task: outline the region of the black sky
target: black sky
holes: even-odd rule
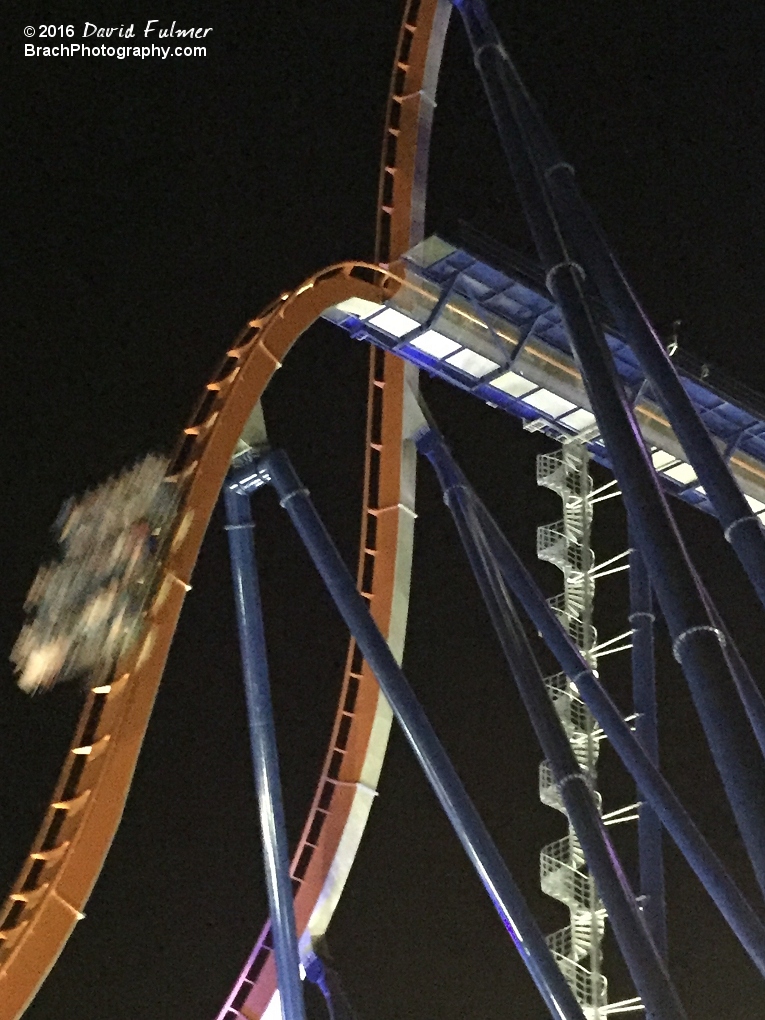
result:
[[[5,6],[2,393],[3,511],[2,657],[20,628],[23,597],[48,548],[48,529],[61,503],[151,449],[170,449],[209,373],[242,324],[280,291],[336,259],[372,256],[378,156],[389,73],[401,11],[397,0],[239,4],[59,3],[55,12],[36,2]],[[504,37],[658,325],[682,319],[681,344],[765,391],[763,134],[765,14],[755,2],[599,2],[519,0],[492,6]],[[29,1019],[212,1020],[266,916],[222,522],[215,516],[197,569],[120,830],[83,920],[28,1014]],[[395,734],[371,822],[329,940],[362,1020],[542,1017],[542,1006],[399,737]],[[565,924],[563,909],[537,892],[537,849],[563,834],[562,818],[536,801],[537,751],[505,675],[431,478],[423,467],[407,671],[546,931]],[[329,728],[344,656],[344,634],[278,510],[264,496],[259,537],[290,830],[299,833]],[[267,397],[271,432],[291,453],[349,561],[353,563],[361,473],[365,350],[321,324],[296,347]],[[524,252],[530,249],[458,23],[447,43],[432,152],[429,229],[455,238],[460,217]],[[12,686],[9,665],[1,666],[0,887],[9,887],[43,813],[80,704],[73,689],[30,700]],[[555,519],[560,504],[533,486],[534,455],[546,446],[507,418],[431,383],[426,392],[463,464],[532,563],[535,525]],[[683,864],[670,849],[670,938],[675,974],[692,1018],[765,1018],[762,984]],[[24,25],[145,23],[148,18],[212,27],[206,58],[161,61],[24,58]],[[681,683],[665,654],[661,667],[665,768],[747,890],[753,888]],[[710,525],[681,514],[705,571],[761,679],[763,627]],[[596,551],[603,559],[624,542],[618,510],[607,510],[596,532]],[[601,771],[607,806],[633,795],[607,750]],[[621,629],[619,584],[604,586],[611,610],[597,619],[604,637]],[[617,696],[624,698],[627,663],[611,660],[605,673]],[[631,994],[609,941],[615,997]],[[560,581],[552,568],[537,568],[551,595]]]

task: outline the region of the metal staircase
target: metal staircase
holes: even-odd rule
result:
[[[537,483],[558,493],[563,501],[563,519],[537,529],[537,556],[563,571],[563,592],[549,602],[590,666],[596,668],[597,635],[591,619],[594,590],[594,559],[590,543],[592,515],[592,488],[586,446],[571,441],[555,452],[537,457]],[[570,912],[570,924],[547,937],[548,945],[589,1020],[601,1020],[608,1015],[607,979],[602,974],[602,944],[606,912],[587,869],[584,855],[570,824],[568,835],[544,847],[540,853],[540,878],[543,891],[564,904]],[[599,735],[595,719],[581,700],[575,685],[563,673],[545,678],[546,688],[592,791],[596,793]],[[540,801],[565,814],[565,809],[548,762],[542,762],[539,774]]]

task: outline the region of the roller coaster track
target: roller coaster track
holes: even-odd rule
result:
[[[117,667],[112,682],[89,692],[44,821],[0,914],[0,1020],[16,1020],[26,1008],[59,955],[82,913],[118,826],[196,559],[230,461],[265,388],[295,341],[329,307],[355,297],[382,304],[403,282],[394,261],[423,236],[426,175],[435,90],[450,8],[448,0],[409,0],[400,31],[388,103],[380,177],[376,256],[381,265],[348,262],[326,269],[271,304],[243,331],[208,385],[175,453],[171,471],[179,487],[180,503],[158,589],[136,644]],[[309,939],[325,932],[344,885],[365,825],[386,747],[391,715],[371,673],[351,642],[329,747],[313,801],[292,865],[298,932]],[[358,583],[396,656],[402,655],[407,614],[413,526],[414,456],[404,434],[405,411],[415,369],[389,354],[373,348],[370,363],[363,504]],[[260,1018],[275,1000],[276,977],[266,925],[220,1016]]]

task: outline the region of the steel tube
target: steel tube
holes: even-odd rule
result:
[[[697,580],[706,602],[712,621],[724,636],[724,651],[737,691],[746,711],[762,753],[765,758],[765,699],[732,637],[715,606],[704,589],[701,580]]]
[[[749,506],[721,453],[701,420],[668,355],[649,322],[627,282],[622,271],[579,192],[570,167],[565,168],[559,163],[554,172],[547,175],[551,196],[561,220],[571,232],[583,263],[599,290],[618,329],[639,360],[669,421],[715,510],[727,540],[731,544],[761,603],[765,606],[765,535],[758,519]]]
[[[604,731],[641,793],[647,800],[759,970],[765,977],[765,925],[728,874],[669,785],[639,743],[618,709],[593,673],[508,540],[484,506],[455,462],[447,446],[442,444],[433,463],[445,496],[448,489],[448,478],[455,477],[458,485],[473,493],[476,510],[503,578],[566,675],[575,682],[580,694]]]
[[[724,634],[711,619],[665,499],[657,485],[650,460],[640,441],[632,413],[605,358],[592,340],[588,341],[585,331],[593,329],[592,318],[581,305],[581,284],[565,269],[555,275],[554,293],[563,310],[570,336],[578,353],[589,391],[634,530],[636,542],[646,560],[652,583],[672,638],[674,654],[682,669],[761,891],[765,891],[765,762],[741,699],[733,695],[735,685],[724,651]]]
[[[250,497],[225,486],[224,493],[239,637],[244,677],[253,765],[260,819],[264,865],[282,1015],[283,1020],[307,1020],[299,971],[298,945],[289,866],[288,847],[279,773],[278,756],[270,693],[266,646],[254,545]]]
[[[651,382],[661,404],[723,527],[727,540],[731,543],[761,602],[765,606],[765,536],[757,518],[746,501],[722,454],[705,428],[669,357],[632,289],[591,208],[578,187],[573,166],[563,158],[536,105],[531,98],[507,52],[502,48],[498,53],[505,72],[503,80],[514,116],[529,144],[564,233],[574,244],[578,258],[597,287],[622,336],[631,347]],[[462,0],[456,2],[478,45],[500,41],[483,0]]]
[[[632,682],[634,710],[636,714],[635,737],[652,763],[659,768],[659,746],[654,653],[654,615],[650,582],[641,553],[633,546],[629,558],[630,606],[629,622],[632,628]],[[661,823],[652,807],[643,800],[638,807],[638,840],[640,893],[643,899],[643,915],[657,947],[666,961],[668,952],[666,918],[666,903]]]
[[[659,601],[672,636],[673,649],[685,675],[711,751],[761,890],[765,893],[765,763],[739,698],[730,698],[730,671],[720,643],[725,639],[710,620],[689,561],[644,446],[634,415],[621,389],[603,335],[584,288],[584,270],[571,256],[535,158],[533,148],[517,113],[519,98],[509,82],[506,53],[483,5],[467,0],[454,0],[464,21],[508,163],[515,179],[521,203],[547,275],[548,288],[559,307],[628,510]]]
[[[480,513],[503,576],[563,670],[576,684],[581,696],[598,721],[623,763],[634,779],[641,794],[649,803],[752,960],[765,978],[765,925],[733,881],[669,785],[640,745],[608,694],[594,675],[506,538],[483,507]]]
[[[543,752],[549,761],[565,807],[613,926],[622,954],[649,1015],[657,1019],[687,1016],[660,956],[653,943],[599,814],[595,802],[550,698],[545,690],[539,669],[519,624],[511,625],[507,615],[516,613],[508,599],[485,536],[481,534],[469,491],[453,476],[442,480],[445,501],[451,513],[504,654]],[[418,448],[441,474],[449,463],[437,454],[444,445],[438,433],[431,429],[416,439]]]
[[[260,463],[261,471],[276,489],[282,506],[286,509],[337,607],[373,672],[425,774],[499,915],[514,942],[552,1017],[558,1020],[584,1020],[584,1014],[557,966],[534,918],[468,795],[453,765],[373,619],[351,576],[286,455],[280,451],[267,455]]]

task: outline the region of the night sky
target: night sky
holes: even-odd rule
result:
[[[278,293],[336,259],[372,257],[379,149],[390,70],[401,12],[398,0],[229,4],[57,3],[55,12],[36,1],[4,7],[4,204],[2,220],[3,571],[0,649],[5,660],[20,627],[23,598],[41,560],[51,554],[49,530],[61,503],[151,450],[170,450],[213,366],[242,325]],[[660,330],[680,319],[680,345],[765,392],[763,138],[765,7],[750,0],[716,6],[695,0],[598,2],[517,0],[492,6],[503,36]],[[216,512],[194,577],[122,823],[86,914],[26,1017],[30,1020],[213,1020],[267,915],[222,519]],[[544,1008],[401,738],[394,734],[369,828],[330,933],[329,946],[361,1020],[540,1019]],[[406,670],[546,932],[568,923],[564,909],[538,892],[538,848],[565,832],[562,816],[537,802],[537,750],[462,560],[429,469],[423,464]],[[274,499],[266,494],[257,502],[258,535],[289,827],[293,842],[301,828],[331,723],[345,654],[344,633]],[[265,399],[272,438],[289,450],[349,563],[354,565],[361,483],[366,350],[322,323],[297,345]],[[455,19],[445,52],[432,151],[428,230],[459,241],[460,219],[532,254],[460,27]],[[0,667],[0,888],[8,889],[42,817],[82,699],[71,687],[32,700],[14,688],[8,662]],[[426,379],[423,388],[461,463],[531,564],[537,525],[559,517],[560,502],[533,484],[534,457],[549,446],[497,412]],[[693,1019],[765,1018],[762,982],[673,847],[668,848],[670,953],[679,990]],[[661,721],[666,772],[746,890],[757,896],[681,680],[664,648],[660,658]],[[47,23],[143,26],[148,18],[211,27],[205,59],[25,58],[23,28]],[[763,623],[710,521],[679,508],[680,521],[741,645],[761,681]],[[603,560],[625,546],[620,509],[607,503],[594,531],[596,555]],[[602,584],[601,638],[625,629],[623,577]],[[600,772],[607,810],[633,798],[633,789],[606,748]],[[627,659],[604,659],[603,675],[627,712]],[[605,947],[613,1000],[633,994],[610,938]],[[560,574],[541,564],[537,576],[551,595],[560,589]],[[615,833],[631,868],[631,832]]]

